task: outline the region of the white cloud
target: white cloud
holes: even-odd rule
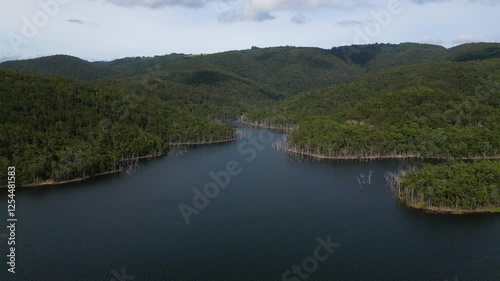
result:
[[[353,1],[333,0],[108,0],[106,2],[121,6],[141,6],[155,9],[167,6],[181,6],[191,8],[200,8],[209,5],[213,5],[221,22],[254,21],[262,21],[275,19],[275,13],[283,11],[293,11],[327,9],[350,9],[358,7],[363,7],[372,6],[373,0],[357,0]]]

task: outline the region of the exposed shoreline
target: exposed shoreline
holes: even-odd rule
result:
[[[101,176],[115,174],[121,172],[118,170],[113,170],[115,171],[110,171],[96,174],[85,177],[76,178],[68,180],[62,181],[55,181],[52,179],[44,180],[40,182],[36,183],[33,183],[25,185],[20,186],[20,187],[25,188],[31,187],[50,186],[60,185],[70,183],[74,183],[84,181],[93,178]]]
[[[360,156],[332,156],[301,151],[296,149],[286,148],[283,151],[291,155],[296,155],[307,156],[318,159],[337,160],[374,160],[397,159],[417,159],[422,157],[415,155],[380,155],[364,156],[358,157]]]
[[[376,160],[399,159],[419,159],[442,160],[450,159],[446,157],[423,157],[419,155],[410,154],[404,155],[383,155],[361,156],[331,156],[327,155],[301,151],[296,149],[287,148],[283,148],[284,152],[292,155],[296,155],[307,156],[318,159],[339,160]],[[500,159],[500,156],[488,156],[486,157],[472,157],[452,158],[459,160],[493,160]]]
[[[410,154],[406,155],[387,155],[357,156],[333,156],[308,152],[301,151],[296,149],[286,148],[280,148],[285,152],[292,155],[294,154],[296,155],[307,156],[318,159],[335,160],[379,160],[402,159],[422,159],[439,160],[443,160],[450,159],[447,157],[423,157],[419,155]],[[284,131],[286,133],[290,132],[294,129],[286,126],[279,127],[275,125],[265,125],[258,123],[250,123],[242,121],[240,122],[245,125],[256,128],[268,129]],[[459,160],[495,160],[500,159],[500,155],[496,156],[476,157],[469,157],[453,158]]]
[[[53,186],[71,183],[81,182],[89,179],[98,177],[102,176],[115,174],[120,172],[120,170],[114,170],[95,174],[84,177],[80,177],[62,181],[55,181],[52,179],[43,180],[39,182],[21,185],[16,187],[23,188],[35,187],[48,186]],[[167,144],[170,146],[192,146],[213,144],[222,143],[226,143],[236,141],[239,137],[232,137],[234,138],[209,141],[197,142],[173,143]],[[166,155],[166,153],[160,153],[154,154],[124,159],[119,160],[121,161],[134,161],[138,160],[158,158]],[[0,186],[0,189],[6,188],[8,186]]]
[[[227,139],[216,140],[197,142],[192,142],[174,143],[169,143],[169,146],[191,146],[202,145],[211,144],[226,143],[235,141],[239,138],[237,136],[229,139]]]
[[[483,214],[500,213],[500,207],[483,208],[475,209],[460,209],[444,207],[436,207],[420,206],[417,204],[407,204],[403,202],[399,202],[403,205],[411,209],[420,210],[428,213],[437,214],[463,215],[470,214]]]
[[[253,128],[257,128],[273,130],[277,130],[285,132],[290,132],[296,127],[285,126],[271,125],[273,124],[266,125],[258,123],[251,123],[243,121],[243,118],[240,122],[244,125]]]

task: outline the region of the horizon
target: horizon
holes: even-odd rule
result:
[[[53,54],[36,57],[15,59],[9,60],[3,60],[0,56],[0,63],[8,62],[13,61],[18,61],[50,57],[57,56],[65,56],[72,57],[86,61],[92,63],[102,62],[104,63],[111,62],[124,59],[130,59],[138,58],[143,59],[174,55],[196,56],[220,54],[230,52],[237,52],[246,51],[250,50],[254,48],[262,49],[283,48],[313,48],[325,50],[330,50],[334,48],[339,48],[353,46],[385,45],[394,45],[411,44],[428,45],[442,47],[448,50],[457,47],[465,45],[474,44],[500,44],[500,42],[470,42],[456,45],[448,47],[442,45],[429,43],[409,42],[390,43],[384,42],[375,42],[368,44],[359,44],[345,45],[333,46],[329,48],[325,48],[312,46],[265,46],[267,47],[252,46],[248,48],[242,49],[223,50],[218,52],[208,53],[171,53],[157,54],[149,56],[131,56],[108,59],[100,60],[90,60],[71,54]]]
[[[500,32],[495,28],[500,22],[497,16],[500,12],[500,0],[462,0],[458,1],[442,0],[362,0],[349,2],[340,0],[299,0],[295,1],[273,0],[90,0],[81,1],[61,0],[30,0],[21,2],[9,2],[4,4],[10,12],[1,17],[0,61],[16,60],[62,54],[66,54],[90,61],[108,61],[129,57],[149,57],[173,53],[196,54],[212,54],[235,50],[244,50],[253,46],[264,48],[276,46],[300,46],[327,49],[332,47],[385,42],[392,44],[403,42],[427,43],[448,48],[470,42],[500,42]]]

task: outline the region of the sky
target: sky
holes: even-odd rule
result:
[[[90,61],[105,61],[127,57],[163,55],[173,53],[198,54],[247,49],[252,47],[301,46],[327,48],[353,44],[413,42],[434,44],[449,47],[471,42],[500,42],[500,0],[357,0],[353,1],[335,0],[21,0],[0,0],[0,61],[31,58],[59,54],[73,55]]]

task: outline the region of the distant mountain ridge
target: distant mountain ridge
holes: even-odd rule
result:
[[[400,44],[376,44],[335,47],[329,50],[317,48],[293,47],[252,48],[248,50],[232,51],[206,55],[169,54],[164,56],[125,58],[107,62],[89,62],[72,56],[58,55],[27,60],[0,62],[0,68],[54,75],[81,80],[105,80],[142,75],[147,76],[155,72],[168,73],[205,71],[208,75],[219,72],[252,80],[272,90],[280,92],[285,96],[295,95],[300,92],[346,82],[358,77],[364,73],[376,70],[381,70],[396,66],[441,61],[463,61],[487,59],[500,57],[500,43],[474,43],[462,45],[448,49],[435,45],[410,43]],[[202,79],[200,73],[192,75]]]
[[[485,60],[500,57],[500,43],[480,43],[466,44],[448,49],[441,46],[413,43],[379,44],[345,46],[326,49],[307,47],[281,47],[263,48],[253,47],[247,50],[233,51],[204,55],[171,54],[162,56],[122,58],[108,62],[89,62],[72,56],[58,55],[33,59],[0,63],[0,69],[14,69],[20,71],[59,76],[72,79],[96,82],[103,85],[110,85],[142,95],[155,96],[173,105],[179,106],[199,116],[215,119],[232,119],[255,108],[261,108],[304,92],[324,89],[331,86],[347,83],[373,72],[395,69],[403,66],[445,62],[463,62],[475,60]]]

